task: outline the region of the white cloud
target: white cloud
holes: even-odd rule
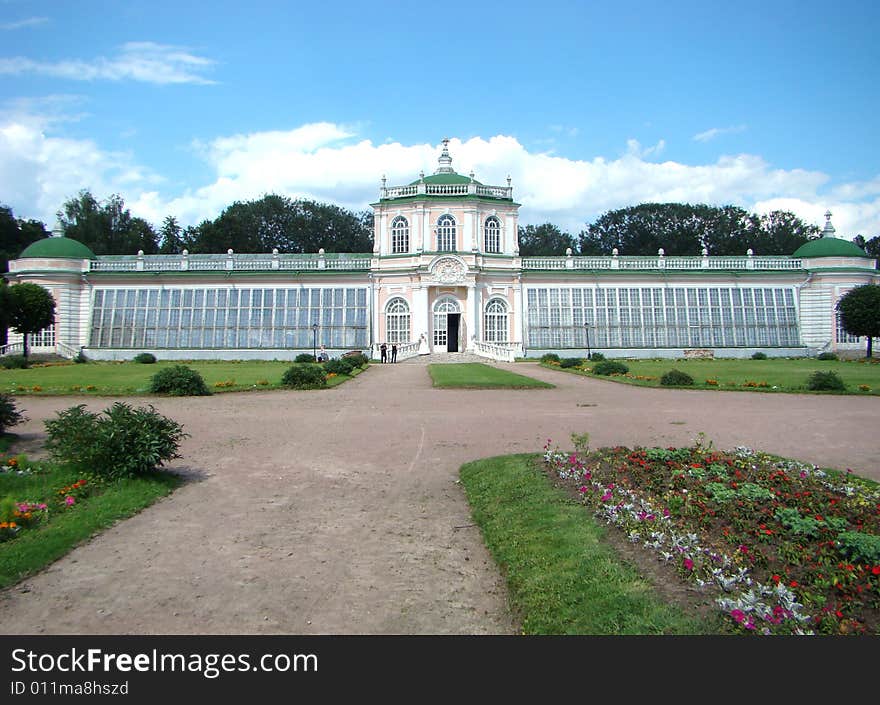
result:
[[[0,30],[4,30],[11,31],[40,25],[48,22],[48,18],[44,17],[31,17],[16,21],[0,23]]]
[[[712,128],[694,135],[692,139],[695,141],[703,142],[707,142],[721,135],[743,132],[748,128],[745,124],[736,126],[717,128]]]
[[[158,84],[210,84],[215,82],[204,77],[204,73],[214,65],[214,61],[191,53],[184,48],[150,42],[130,42],[121,46],[118,54],[111,58],[99,57],[89,60],[72,59],[55,62],[43,62],[24,57],[0,58],[0,73],[9,75],[38,74],[78,81],[110,80],[115,81],[130,80]]]
[[[51,224],[62,202],[86,187],[99,199],[119,192],[133,212],[159,226],[166,215],[175,215],[184,226],[214,217],[236,200],[256,199],[269,192],[316,199],[360,211],[377,199],[383,173],[389,186],[405,184],[436,169],[439,144],[374,143],[359,137],[357,128],[328,122],[308,124],[289,130],[225,136],[193,145],[192,156],[203,160],[214,174],[206,183],[175,191],[129,153],[110,153],[91,141],[50,136],[37,119],[29,120],[0,119],[0,192],[19,217],[38,217]],[[575,234],[605,211],[646,202],[682,202],[738,205],[762,213],[782,207],[821,227],[826,209],[831,208],[839,237],[851,237],[860,232],[871,237],[880,231],[880,179],[830,187],[827,174],[803,169],[775,169],[759,156],[745,154],[725,156],[710,164],[689,165],[674,161],[654,162],[644,158],[661,150],[663,142],[647,149],[633,147],[620,157],[577,160],[549,153],[530,151],[512,136],[498,136],[450,141],[454,169],[465,174],[473,170],[478,181],[505,186],[508,173],[512,178],[515,199],[523,204],[520,213],[522,224],[550,221]]]
[[[627,153],[632,156],[643,159],[654,154],[658,155],[664,151],[665,147],[665,140],[661,139],[652,147],[642,147],[641,143],[635,139],[627,139]]]

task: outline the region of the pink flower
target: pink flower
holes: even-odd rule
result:
[[[689,558],[685,558],[683,564],[686,570],[692,571],[694,567],[694,565],[693,560]]]
[[[64,501],[67,506],[71,506],[75,504],[75,498],[69,495],[67,496],[66,496]]]
[[[605,502],[611,500],[612,498],[612,494],[610,491],[606,491],[606,493],[602,495],[601,501]]]
[[[730,612],[730,615],[736,622],[741,624],[746,618],[745,613],[738,609],[735,609]]]
[[[582,486],[577,490],[582,494],[588,493],[589,489],[587,486]]]

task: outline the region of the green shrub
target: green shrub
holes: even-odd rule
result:
[[[582,362],[582,358],[565,358],[560,361],[560,367],[566,369],[578,367]]]
[[[77,364],[85,364],[89,362],[89,360],[85,354],[82,347],[77,354],[73,359],[73,362]]]
[[[133,358],[133,362],[140,364],[154,364],[158,361],[154,354],[144,352],[137,355]]]
[[[602,353],[598,352],[594,352],[589,356],[589,360],[595,362],[600,362],[606,359]]]
[[[6,369],[23,369],[27,368],[27,359],[22,355],[7,355],[0,358],[0,365]]]
[[[837,544],[842,553],[853,562],[874,565],[880,564],[880,536],[853,531],[840,533],[837,538]]]
[[[23,421],[25,418],[21,412],[17,409],[14,397],[11,395],[0,393],[0,433],[4,433],[6,429]]]
[[[352,372],[354,365],[349,359],[345,358],[333,359],[326,362],[323,366],[326,373],[331,373],[348,375]]]
[[[178,457],[177,451],[181,440],[188,436],[178,423],[156,412],[155,407],[135,408],[118,401],[101,415],[86,411],[83,404],[57,413],[57,418],[45,422],[48,438],[46,446],[55,461],[77,471],[97,474],[111,478],[131,477],[154,471],[166,461]]]
[[[302,353],[297,355],[295,359],[295,363],[315,363],[317,359],[313,355],[306,353]]]
[[[608,376],[614,374],[625,374],[629,372],[628,366],[618,361],[612,360],[608,360],[600,362],[593,367],[593,374]]]
[[[314,389],[326,386],[326,380],[324,368],[315,364],[294,364],[282,375],[282,385],[294,389]]]
[[[836,353],[830,352],[823,352],[817,356],[817,360],[824,361],[830,361],[839,359]]]
[[[355,367],[364,368],[369,362],[369,358],[365,354],[361,353],[357,353],[356,355],[347,356],[342,359],[352,362]]]
[[[764,353],[759,351],[754,353],[751,357],[751,359],[756,360],[763,360],[767,359],[767,355]]]
[[[846,386],[842,379],[833,371],[816,371],[808,378],[807,385],[808,389],[814,391],[844,391]]]
[[[173,396],[206,396],[211,394],[201,375],[196,371],[183,365],[176,365],[161,370],[152,376],[149,390],[151,393],[166,394]]]
[[[694,384],[693,378],[688,374],[677,369],[673,369],[663,374],[660,380],[660,384],[664,386],[689,386]]]
[[[541,363],[560,362],[560,358],[558,354],[552,353],[548,353],[543,355],[540,359]]]

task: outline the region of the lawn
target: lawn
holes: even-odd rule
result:
[[[433,386],[439,388],[500,389],[551,388],[555,386],[526,376],[513,373],[480,363],[452,363],[448,364],[428,364],[428,370],[433,382]]]
[[[627,376],[597,377],[619,382],[643,386],[660,386],[660,376],[674,368],[690,375],[694,380],[694,388],[753,391],[811,393],[806,388],[807,379],[815,371],[835,371],[847,386],[846,393],[880,395],[880,364],[860,361],[822,361],[812,358],[770,358],[765,360],[719,359],[680,359],[620,360],[630,368]],[[585,374],[584,369],[572,368],[564,371]],[[545,368],[562,369],[555,365],[544,363]],[[589,371],[597,364],[591,362],[584,367]]]
[[[200,373],[211,391],[218,393],[223,392],[281,388],[281,376],[293,363],[286,361],[162,361],[155,364],[141,364],[130,362],[50,363],[25,369],[0,370],[0,391],[20,395],[81,395],[114,396],[147,394],[151,377],[160,369],[177,364],[184,364]],[[345,374],[327,379],[328,387],[335,386],[351,378]],[[363,370],[355,369],[352,376]]]
[[[679,621],[678,612],[627,603],[634,592],[655,606],[658,592],[690,618],[701,617],[706,632],[750,634],[880,634],[880,487],[872,481],[743,448],[721,452],[702,439],[689,448],[606,448],[590,451],[586,436],[573,439],[577,452],[559,452],[548,441],[541,464],[532,456],[510,456],[469,463],[460,472],[476,520],[493,555],[506,573],[514,606],[520,611],[528,633],[683,633],[693,628],[689,621]],[[615,552],[638,565],[640,574],[652,576],[655,593],[644,580],[625,573]]]
[[[46,463],[30,462],[23,456],[8,458],[4,454],[0,458],[0,589],[13,584],[35,573],[64,555],[77,545],[120,520],[133,515],[181,485],[181,479],[172,473],[159,471],[138,477],[116,480],[103,480],[97,476],[81,475]]]
[[[707,625],[696,619],[687,617],[677,608],[664,603],[651,584],[630,565],[620,559],[604,540],[607,530],[590,519],[582,506],[560,489],[552,487],[535,462],[536,456],[516,455],[479,460],[462,466],[460,476],[477,523],[492,554],[506,575],[512,605],[522,621],[524,634],[578,634],[601,635],[630,634],[695,634],[707,632]]]

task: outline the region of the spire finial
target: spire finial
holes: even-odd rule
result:
[[[836,230],[831,222],[831,218],[832,214],[830,210],[826,210],[825,216],[826,222],[821,234],[821,238],[834,238]]]
[[[435,173],[439,174],[442,173],[455,173],[451,166],[452,160],[449,154],[448,149],[449,139],[445,137],[442,141],[443,148],[442,149],[441,155],[438,160],[439,165]]]

